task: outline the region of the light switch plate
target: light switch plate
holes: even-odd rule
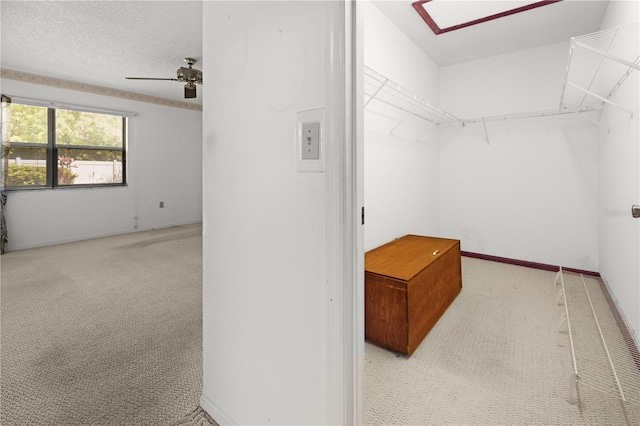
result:
[[[323,109],[319,108],[311,110],[298,112],[296,116],[295,137],[295,156],[296,170],[299,172],[324,172],[325,145],[324,138],[324,122]]]
[[[301,156],[302,160],[319,160],[319,149],[320,123],[316,122],[314,123],[302,123],[302,147]]]

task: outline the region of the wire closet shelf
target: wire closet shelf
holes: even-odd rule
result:
[[[367,66],[364,66],[364,107],[368,108],[375,104],[376,111],[382,111],[382,108],[387,107],[385,116],[394,120],[390,128],[389,134],[393,135],[402,124],[422,128],[418,141],[432,126],[483,124],[486,134],[486,122],[529,119],[574,114],[597,125],[601,125],[598,120],[603,105],[597,104],[581,105],[571,108],[552,109],[488,116],[466,119],[460,118],[437,106]],[[393,109],[395,113],[388,112]],[[485,136],[489,139],[488,132]]]
[[[633,406],[636,414],[640,406],[640,357],[630,336],[625,336],[609,308],[603,288],[595,277],[586,278],[580,273],[566,273],[561,267],[555,278],[555,284],[560,286],[556,303],[564,305],[559,325],[559,331],[566,330],[569,338],[573,368],[569,378],[569,402],[578,403],[580,399],[579,384],[598,392],[602,398],[606,395],[622,402],[625,407]]]
[[[365,65],[364,70],[364,108],[377,104],[377,109],[388,107],[395,111],[387,115],[394,117],[395,121],[389,133],[393,134],[401,125],[406,124],[423,127],[425,132],[432,126],[446,124],[463,124],[463,120],[453,115],[372,69]]]
[[[611,99],[616,92],[631,73],[640,69],[640,22],[624,26],[616,27],[581,36],[572,38],[559,105],[561,110],[584,106],[587,101],[594,101],[604,104],[608,104],[633,116],[633,111],[624,105],[619,104]]]
[[[376,110],[380,115],[392,120],[388,134],[393,135],[402,125],[420,128],[416,142],[433,126],[483,124],[487,143],[489,139],[486,122],[529,119],[574,114],[600,127],[609,128],[600,122],[600,116],[605,104],[610,105],[632,116],[634,111],[611,100],[612,97],[633,71],[640,70],[640,33],[640,22],[572,38],[560,99],[560,103],[558,109],[551,109],[464,119],[458,117],[446,111],[367,66],[364,66],[364,108],[376,103]]]

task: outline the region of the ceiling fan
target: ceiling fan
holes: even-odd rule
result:
[[[184,91],[184,98],[196,98],[196,84],[203,84],[202,72],[191,67],[198,61],[193,58],[184,58],[189,68],[181,67],[177,70],[177,78],[159,78],[137,77],[125,77],[126,79],[139,80],[164,80],[185,82]]]

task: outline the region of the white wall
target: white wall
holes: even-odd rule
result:
[[[490,144],[486,140],[482,123],[441,130],[440,175],[440,201],[441,233],[447,237],[461,239],[462,250],[491,255],[589,270],[598,272],[598,205],[597,128],[587,121],[575,116],[486,123]],[[440,98],[442,107],[458,117],[469,118],[558,108],[569,48],[569,43],[561,43],[440,68]]]
[[[296,171],[294,133],[297,112],[325,107],[327,145],[340,142],[331,140],[331,109],[327,99],[337,90],[328,86],[328,71],[338,66],[327,59],[345,46],[339,44],[342,23],[334,18],[343,8],[342,2],[316,2],[206,2],[204,6],[204,55],[216,59],[206,62],[204,72],[210,78],[204,88],[204,248],[203,313],[203,391],[200,404],[217,421],[223,424],[328,424],[329,418],[328,381],[334,379],[327,363],[329,349],[327,288],[331,283],[326,270],[327,173],[300,173]]]
[[[614,297],[635,334],[636,339],[640,342],[640,220],[632,218],[629,207],[633,204],[640,204],[640,159],[639,114],[640,72],[634,71],[611,99],[618,104],[634,111],[633,119],[628,114],[607,105],[602,116],[602,122],[610,125],[610,133],[602,133],[599,146],[600,186],[600,207],[599,211],[600,239],[600,273],[611,289]],[[600,29],[607,29],[640,21],[640,7],[638,2],[620,1],[610,1]],[[631,52],[638,52],[638,40],[626,40],[624,48]],[[605,80],[617,82],[621,75],[612,72]],[[608,92],[612,87],[603,88]],[[625,53],[617,51],[618,56]]]
[[[365,110],[364,184],[366,213],[365,234],[365,250],[369,250],[408,233],[437,236],[439,225],[438,192],[438,131],[435,125],[416,142],[416,138],[422,134],[429,123],[415,121],[410,124],[404,124],[392,135],[388,134],[405,113],[372,101]],[[372,69],[431,102],[437,104],[439,71],[438,66],[370,2],[362,2],[364,13],[364,64]],[[376,89],[369,86],[364,89],[370,94]]]
[[[128,174],[126,187],[99,188],[78,188],[10,191],[6,207],[6,218],[8,230],[8,250],[14,250],[149,229],[198,222],[202,220],[201,112],[163,106],[4,79],[2,83],[2,92],[10,95],[97,108],[134,112],[139,114],[129,119]],[[164,209],[159,209],[159,201],[164,201]]]

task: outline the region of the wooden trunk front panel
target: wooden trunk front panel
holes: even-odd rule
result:
[[[367,340],[396,351],[405,353],[407,349],[408,327],[408,311],[406,286],[405,282],[375,274],[365,272],[365,336]]]
[[[366,339],[381,346],[410,355],[419,345],[461,290],[461,267],[459,241],[446,239],[408,235],[399,239],[366,253],[365,258],[365,331]]]

